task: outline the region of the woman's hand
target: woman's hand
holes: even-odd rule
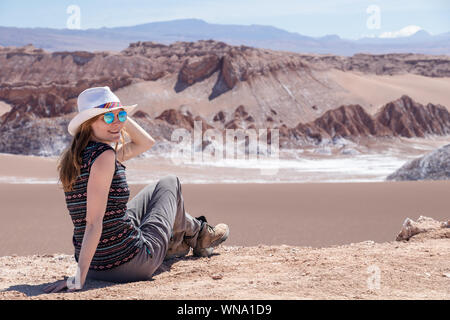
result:
[[[67,281],[66,279],[64,280],[60,280],[45,287],[44,290],[45,293],[55,293],[60,292],[66,289],[68,290],[65,292],[70,292],[79,291],[75,289],[67,289]]]

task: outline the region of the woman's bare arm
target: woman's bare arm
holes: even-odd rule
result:
[[[131,159],[144,152],[151,148],[156,141],[138,124],[132,119],[128,117],[125,123],[124,127],[132,140],[120,146],[117,150],[117,159],[121,162]],[[124,150],[124,156],[122,150]]]
[[[100,155],[94,162],[91,168],[87,188],[87,203],[86,226],[78,262],[78,266],[80,269],[80,280],[82,286],[84,285],[90,264],[97,248],[101,236],[103,223],[103,219],[106,209],[109,191],[115,170],[115,152],[112,150],[107,150]]]

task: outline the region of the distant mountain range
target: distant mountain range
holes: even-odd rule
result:
[[[450,32],[434,35],[429,34],[426,30],[421,30],[410,36],[398,38],[362,38],[357,40],[343,39],[336,35],[328,35],[321,37],[312,37],[293,32],[289,32],[272,26],[256,25],[239,25],[211,24],[199,19],[181,19],[172,21],[156,22],[127,27],[121,27],[78,30],[64,29],[0,27],[0,46],[22,46],[30,44],[48,51],[120,51],[128,47],[131,42],[144,41],[151,41],[168,45],[177,41],[213,40],[226,42],[231,45],[245,45],[259,48],[304,53],[333,54],[337,55],[350,56],[356,53],[369,53],[373,54],[394,53],[418,53],[438,55],[450,55]]]

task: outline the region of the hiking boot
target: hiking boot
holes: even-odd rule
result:
[[[178,246],[174,247],[170,247],[167,251],[166,255],[164,259],[165,260],[176,258],[178,258],[186,256],[190,251],[190,247],[186,242],[182,241]]]
[[[229,235],[229,227],[225,224],[222,223],[215,226],[214,227],[208,224],[205,217],[203,216],[196,218],[202,222],[202,226],[199,232],[196,245],[193,249],[193,255],[201,257],[209,257],[213,251],[213,247],[217,246],[227,239]]]

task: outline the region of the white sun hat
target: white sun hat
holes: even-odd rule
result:
[[[69,122],[68,131],[73,137],[75,135],[80,125],[84,122],[100,114],[123,108],[129,115],[136,108],[137,104],[126,106],[121,105],[119,98],[112,92],[108,86],[98,87],[89,88],[80,93],[77,100],[78,114]]]

